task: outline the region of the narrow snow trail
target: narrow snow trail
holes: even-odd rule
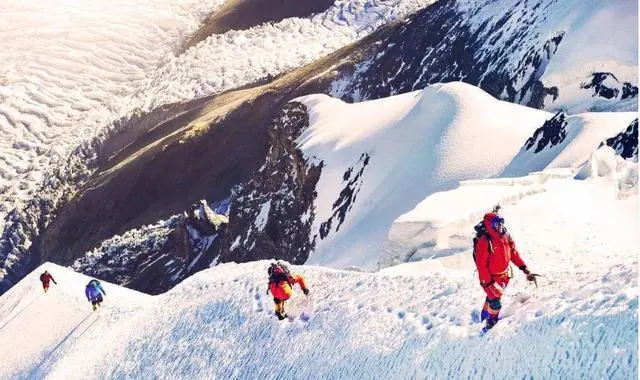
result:
[[[80,291],[88,278],[48,263],[49,270],[63,279],[44,297],[37,292],[37,270],[0,298],[0,321],[2,339],[14,339],[49,309],[67,322],[43,320],[42,334],[29,334],[22,349],[23,363],[0,365],[0,379],[19,373],[19,377],[72,378],[370,378],[374,377],[411,378],[601,378],[624,379],[637,377],[638,243],[637,197],[617,199],[617,182],[598,177],[583,181],[562,178],[546,181],[543,190],[506,205],[502,212],[522,254],[531,269],[543,275],[537,289],[518,272],[507,289],[501,322],[485,337],[479,337],[478,312],[484,298],[468,251],[432,260],[402,264],[373,273],[336,270],[313,266],[293,267],[306,276],[311,292],[307,299],[297,288],[292,301],[286,305],[292,319],[278,321],[272,314],[272,299],[266,292],[266,261],[243,264],[223,264],[196,274],[162,296],[149,297],[108,284],[104,309],[92,314]]]

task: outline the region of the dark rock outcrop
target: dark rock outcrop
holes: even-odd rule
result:
[[[540,127],[535,131],[533,135],[525,142],[524,149],[529,150],[535,146],[534,153],[538,153],[546,148],[550,148],[563,142],[567,135],[566,127],[568,123],[566,120],[567,116],[564,112],[559,112],[548,120]]]
[[[609,99],[617,97],[620,91],[618,88],[613,88],[606,85],[605,81],[609,80],[609,81],[613,82],[618,83],[617,78],[611,73],[600,72],[592,74],[591,82],[580,85],[582,89],[593,89],[594,93],[593,96],[599,96],[604,98]]]
[[[333,212],[331,217],[327,220],[322,222],[320,226],[320,236],[322,240],[332,231],[332,223],[335,227],[336,233],[344,221],[346,214],[352,207],[356,199],[361,187],[363,179],[363,175],[365,168],[369,165],[370,157],[367,153],[363,153],[357,163],[360,167],[352,179],[353,167],[351,167],[344,173],[343,178],[344,187],[340,192],[338,198],[332,205]]]
[[[188,211],[152,226],[146,226],[128,232],[122,236],[115,237],[104,242],[97,248],[74,263],[74,269],[85,274],[127,286],[151,294],[158,294],[166,291],[189,275],[208,266],[215,258],[207,256],[210,247],[216,243],[217,239],[224,236],[228,220],[224,215],[215,214],[204,201],[191,207]]]
[[[601,97],[607,99],[612,99],[616,98],[625,99],[637,97],[638,91],[638,87],[628,82],[620,83],[615,75],[609,72],[596,72],[592,74],[591,81],[587,83],[583,83],[580,87],[584,89],[592,89],[594,97]]]
[[[624,82],[622,90],[622,94],[621,99],[625,99],[637,97],[638,93],[638,87],[628,82]]]
[[[627,159],[638,160],[638,119],[635,119],[624,131],[615,136],[608,139],[599,146],[606,144],[615,150],[622,158]]]
[[[316,195],[315,187],[322,169],[322,162],[308,162],[294,142],[309,125],[309,120],[306,108],[302,103],[292,102],[285,105],[269,126],[269,148],[264,165],[258,170],[250,181],[237,187],[234,192],[230,209],[230,221],[228,231],[220,248],[220,262],[234,261],[241,262],[272,258],[284,259],[292,263],[303,264],[315,245],[315,237],[311,237],[311,226],[315,217],[313,205]]]

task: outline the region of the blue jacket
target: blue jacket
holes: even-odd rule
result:
[[[93,300],[95,299],[102,294],[106,296],[106,293],[102,287],[99,281],[95,280],[91,280],[87,285],[85,289],[85,294],[88,300]]]

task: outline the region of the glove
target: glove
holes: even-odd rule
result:
[[[496,282],[493,280],[491,280],[488,282],[481,281],[480,283],[481,287],[485,288],[494,284]]]
[[[537,277],[541,276],[539,274],[531,273],[526,266],[523,266],[518,269],[521,269],[526,276],[526,279],[531,282],[535,282],[534,283],[538,288],[536,276]]]
[[[302,289],[303,293],[306,295],[310,294],[309,293],[309,289],[305,288],[306,289]]]
[[[488,282],[481,282],[481,285],[485,290],[490,297],[494,298],[498,298],[502,297],[504,293],[504,289],[498,284],[493,280],[492,280]]]

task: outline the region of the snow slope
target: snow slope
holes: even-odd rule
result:
[[[553,115],[549,113],[497,100],[476,87],[460,82],[436,84],[422,90],[372,101],[350,104],[322,95],[311,95],[296,99],[309,107],[310,126],[297,141],[305,157],[323,162],[321,177],[316,187],[317,197],[314,204],[316,215],[311,235],[317,235],[315,251],[311,253],[308,262],[340,268],[354,266],[375,270],[381,255],[380,249],[393,222],[434,192],[453,189],[460,181],[510,175],[520,176],[549,167],[570,167],[583,164],[602,141],[624,129],[634,117],[632,113],[582,114],[572,119],[572,132],[565,140],[562,150],[544,151],[544,156],[519,153],[527,139]]]
[[[105,327],[120,324],[138,311],[152,300],[152,296],[102,282],[106,295],[104,304],[109,307],[94,313],[84,294],[84,288],[90,278],[54,264],[45,263],[27,276],[1,298],[0,307],[0,339],[3,343],[0,347],[0,354],[3,359],[0,363],[0,378],[38,378],[47,372],[47,362],[60,360],[64,352],[72,347],[89,353],[97,343],[108,346],[117,342],[107,337],[113,337]],[[57,285],[52,282],[48,293],[44,294],[39,281],[39,276],[46,268],[56,280]]]
[[[37,278],[40,268],[0,297],[0,339],[18,343],[1,347],[3,357],[21,359],[0,362],[0,378],[258,378],[499,378],[637,378],[638,242],[637,194],[624,200],[616,198],[617,182],[606,177],[588,176],[583,180],[550,177],[543,185],[545,190],[515,199],[503,209],[507,224],[530,268],[543,275],[537,290],[517,273],[504,298],[503,319],[487,336],[480,338],[477,315],[484,298],[468,251],[432,260],[402,264],[374,273],[352,272],[312,266],[294,267],[306,276],[312,293],[306,299],[298,289],[288,308],[294,318],[280,322],[272,314],[271,296],[265,294],[267,261],[244,264],[223,264],[192,276],[164,295],[149,297],[107,284],[108,297],[102,309],[93,315],[81,293],[88,278],[52,264],[45,265],[60,282],[46,295],[41,295]],[[451,191],[447,196],[453,205],[467,203],[466,198],[474,195],[483,205],[495,201],[480,185]],[[513,184],[499,181],[487,185],[502,193]],[[447,207],[430,213],[433,218],[450,219]],[[469,209],[466,217],[472,221],[479,210]],[[24,331],[36,328],[39,334],[24,335]],[[463,206],[456,213],[464,219]]]
[[[540,40],[545,41],[557,35],[563,36],[555,52],[551,52],[550,56],[544,57],[538,79],[547,87],[557,87],[559,97],[553,101],[556,109],[563,109],[570,113],[584,112],[590,109],[601,110],[607,106],[607,99],[594,100],[592,91],[580,88],[579,84],[587,81],[594,72],[612,72],[620,82],[627,81],[637,86],[638,82],[638,3],[633,0],[615,0],[611,1],[589,0],[569,0],[558,2],[550,0],[545,0],[533,5],[514,0],[506,2],[491,2],[469,1],[460,2],[461,7],[474,14],[470,22],[478,25],[484,20],[499,20],[495,23],[507,22],[490,45],[481,54],[488,55],[502,50],[513,34],[525,24],[533,22],[535,26],[529,33],[523,47],[509,54],[507,62],[495,62],[513,68],[513,73],[524,62],[530,46],[540,45]],[[631,111],[637,106],[637,98],[631,105],[636,106],[626,110]],[[536,20],[537,15],[543,15],[543,18]]]
[[[557,168],[578,167],[584,164],[595,149],[606,139],[616,135],[625,129],[637,116],[637,112],[592,112],[567,117],[563,128],[567,136],[558,144],[551,146],[545,146],[545,149],[535,154],[533,149],[526,150],[524,145],[518,154],[500,175],[505,177],[514,176],[521,176],[534,171],[540,171],[547,168]]]
[[[608,103],[606,99],[594,102],[593,93],[576,87],[574,83],[587,82],[586,78],[594,72],[613,72],[619,83],[612,83],[607,87],[616,88],[626,81],[638,86],[638,3],[632,0],[601,1],[597,0],[563,1],[567,8],[565,12],[558,12],[551,17],[565,16],[562,24],[566,30],[566,38],[560,45],[554,57],[550,62],[540,80],[548,86],[557,86],[560,95],[556,102],[571,113],[581,112],[587,109],[598,111],[607,109]],[[635,111],[637,107],[637,98],[627,105],[626,111]]]

